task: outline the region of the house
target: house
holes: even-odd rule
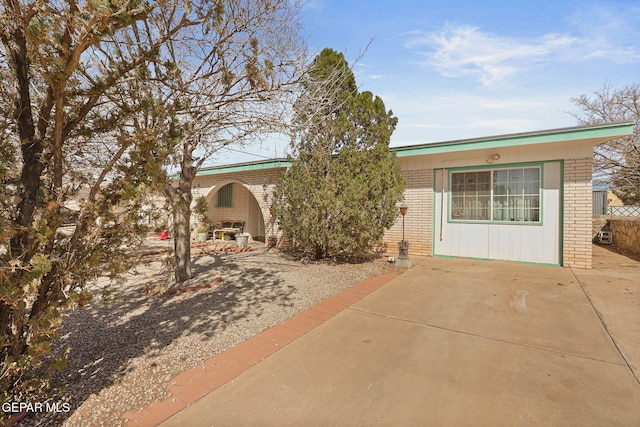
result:
[[[633,133],[633,122],[575,127],[393,148],[399,160],[406,184],[405,200],[408,210],[405,219],[405,235],[410,244],[410,254],[475,258],[487,260],[504,260],[539,264],[585,268],[591,268],[592,176],[592,155],[594,146]],[[213,221],[245,220],[245,231],[259,240],[270,234],[281,235],[276,219],[268,210],[278,176],[290,165],[285,158],[200,169],[194,182],[194,198],[204,194],[209,202],[209,214]],[[389,252],[396,252],[396,243],[402,239],[402,221],[398,221],[385,233],[384,242]]]

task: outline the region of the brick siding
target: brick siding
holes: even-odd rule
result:
[[[409,253],[419,255],[432,255],[433,217],[433,169],[418,170],[403,171],[406,186],[405,195],[405,203],[408,208],[405,218],[405,239],[410,243]],[[397,222],[383,235],[383,250],[391,254],[398,252],[397,243],[402,240],[402,216],[398,213]]]
[[[250,210],[251,199],[255,198],[261,214],[264,220],[265,234],[270,235],[273,231],[276,235],[280,234],[277,226],[276,219],[271,217],[269,210],[275,188],[279,175],[284,172],[284,168],[269,169],[197,176],[194,182],[193,194],[195,199],[202,195],[206,196],[209,206],[209,216],[212,221],[237,220],[246,222],[244,230],[248,231],[255,228],[258,224],[252,224]],[[215,207],[215,193],[223,186],[234,182],[231,208]]]
[[[194,183],[194,196],[206,195],[210,206],[209,215],[213,221],[232,220],[250,221],[250,200],[254,196],[263,217],[266,235],[275,234],[281,239],[281,234],[276,223],[276,218],[272,218],[268,212],[275,185],[284,168],[278,168],[222,174],[215,174],[197,177]],[[592,221],[591,174],[592,162],[591,158],[565,159],[564,168],[564,196],[563,241],[563,265],[568,267],[591,268],[591,233]],[[433,240],[433,169],[403,171],[406,185],[405,200],[408,210],[405,220],[405,238],[410,244],[409,254],[424,255],[431,255]],[[402,216],[398,213],[397,221],[384,235],[381,250],[392,254],[397,252],[397,244],[402,238]],[[214,195],[217,190],[230,182],[234,182],[233,203],[232,208],[216,208]],[[252,225],[248,223],[246,229],[251,229]]]
[[[564,165],[564,207],[563,230],[563,265],[569,267],[591,269],[592,249],[592,161],[590,157],[580,159],[566,159]]]

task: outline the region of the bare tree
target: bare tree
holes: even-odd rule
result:
[[[626,204],[640,204],[640,137],[637,125],[632,135],[605,143],[596,147],[594,151],[594,171],[595,179],[613,185],[617,193]],[[640,87],[637,83],[617,90],[611,89],[608,85],[593,93],[591,97],[584,95],[572,99],[573,102],[580,110],[571,114],[583,124],[596,124],[640,120]]]
[[[305,44],[300,37],[299,14],[300,4],[286,0],[238,0],[220,3],[215,15],[205,27],[192,28],[189,37],[171,40],[165,47],[166,61],[150,64],[148,74],[160,77],[153,88],[144,87],[165,114],[163,120],[152,124],[163,136],[167,163],[151,172],[162,184],[162,189],[173,212],[175,252],[175,281],[181,283],[192,278],[190,248],[190,225],[193,181],[199,168],[220,149],[231,144],[245,144],[258,139],[271,132],[281,131],[287,124],[286,116],[293,101],[298,82],[306,65]],[[168,170],[177,172],[178,179],[169,179]]]
[[[33,374],[48,354],[48,343],[55,335],[64,306],[84,303],[90,297],[82,290],[85,283],[103,272],[118,273],[126,257],[124,251],[139,242],[137,238],[143,230],[138,224],[141,196],[152,183],[146,171],[149,150],[157,148],[155,135],[135,131],[136,115],[132,108],[121,108],[133,104],[128,88],[133,81],[153,81],[161,76],[150,74],[148,65],[166,62],[170,42],[215,30],[220,10],[226,2],[171,0],[144,2],[133,0],[97,2],[26,0],[3,0],[0,12],[0,133],[0,176],[3,184],[0,189],[0,334],[0,401],[16,401],[35,396],[46,387],[46,381]],[[62,208],[71,199],[78,201],[80,209],[75,227],[68,235],[58,232],[63,221]]]

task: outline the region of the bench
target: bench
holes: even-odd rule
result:
[[[242,233],[245,225],[245,221],[223,221],[221,222],[215,222],[213,229],[213,235],[215,239],[228,240],[234,240],[237,233]]]

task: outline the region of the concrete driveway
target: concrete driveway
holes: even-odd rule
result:
[[[439,258],[411,258],[415,266],[365,298],[165,421],[166,426],[392,425],[448,425],[452,426],[519,425],[640,426],[640,401],[638,325],[640,317],[640,269],[626,272],[620,276],[598,270],[575,272],[571,269]]]

